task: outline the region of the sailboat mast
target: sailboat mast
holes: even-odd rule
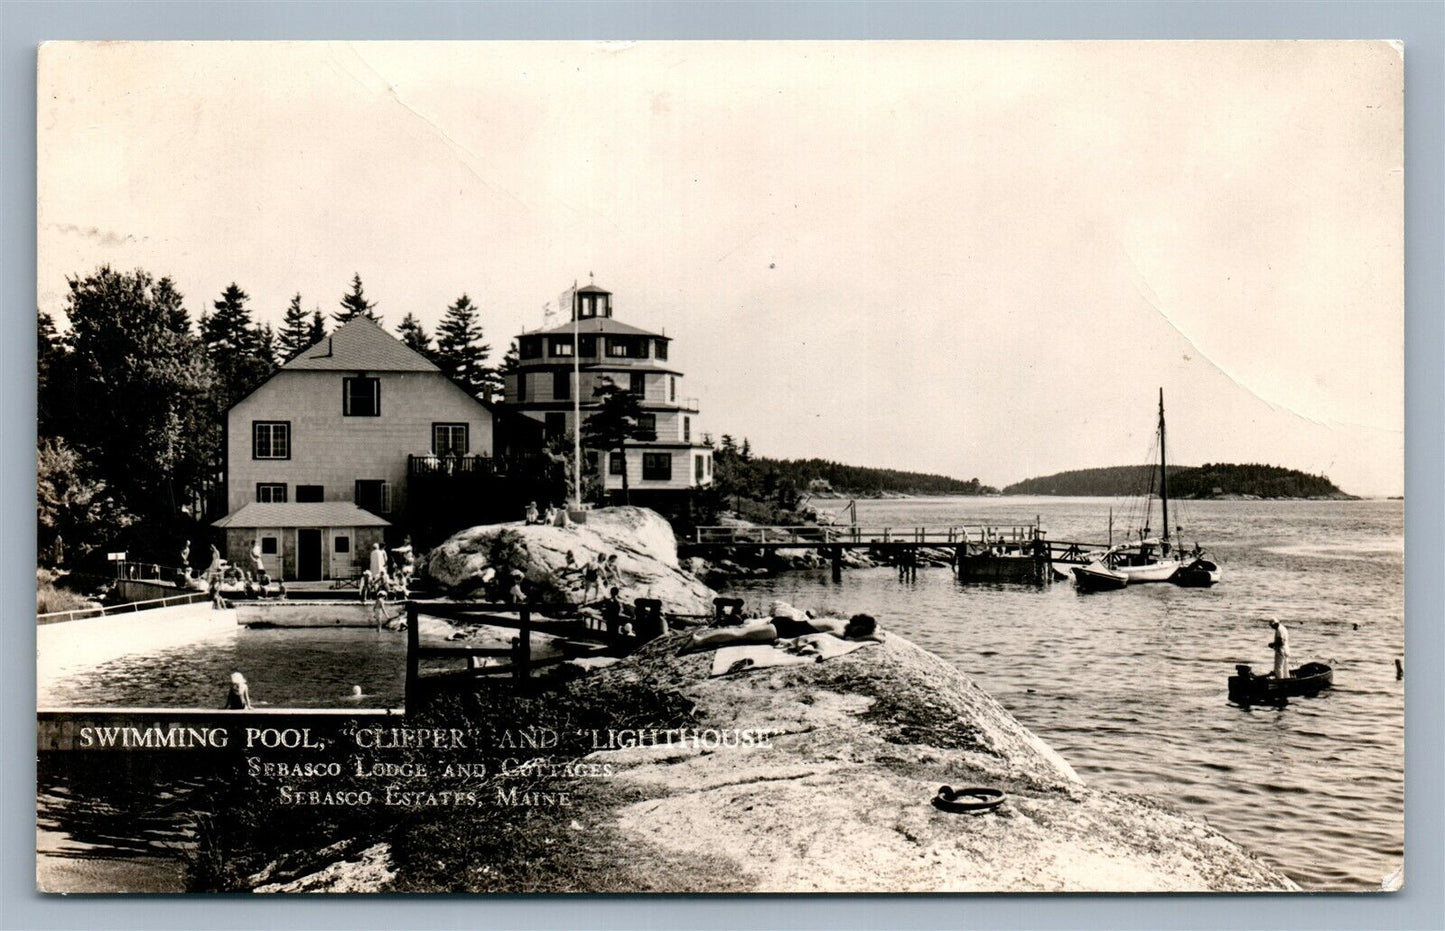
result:
[[[1170,539],[1170,527],[1168,511],[1167,470],[1165,447],[1165,427],[1163,393],[1161,386],[1159,396],[1159,426],[1160,458],[1160,484],[1163,527],[1162,540],[1166,542]]]

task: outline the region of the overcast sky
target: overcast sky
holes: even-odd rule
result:
[[[701,399],[703,430],[749,437],[759,453],[939,472],[999,485],[1062,469],[1142,462],[1150,447],[1158,388],[1167,393],[1171,462],[1260,461],[1326,474],[1354,494],[1403,493],[1403,64],[1388,43],[852,43],[50,44],[42,51],[39,111],[39,304],[62,313],[66,278],[106,264],[172,276],[196,315],[234,279],[250,294],[257,317],[277,324],[292,294],[330,313],[357,271],[389,327],[411,310],[431,329],[454,298],[470,293],[497,354],[576,278],[613,290],[617,318],[675,336],[673,362],[687,373],[680,393]]]

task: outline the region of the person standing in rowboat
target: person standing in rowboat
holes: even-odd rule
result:
[[[1270,646],[1274,651],[1275,656],[1274,667],[1274,674],[1277,679],[1289,678],[1289,663],[1288,632],[1284,625],[1276,618],[1272,618],[1269,623],[1275,634]]]

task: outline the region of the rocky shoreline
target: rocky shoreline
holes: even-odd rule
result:
[[[565,811],[536,811],[501,841],[496,826],[485,829],[396,855],[373,837],[323,868],[295,877],[284,887],[309,891],[517,891],[515,877],[500,877],[512,859],[524,859],[526,888],[533,891],[774,892],[1251,892],[1296,890],[1294,882],[1203,822],[1158,801],[1085,783],[1062,758],[961,671],[896,634],[824,661],[717,671],[713,651],[694,651],[691,632],[667,634],[614,663],[583,672],[548,695],[549,713],[605,707],[629,721],[657,720],[665,736],[607,738],[599,748],[573,754],[590,771],[607,773],[607,779],[565,779],[546,788],[570,798]],[[712,594],[679,566],[670,538],[655,532],[648,512],[618,508],[572,528],[511,527],[523,550],[538,557],[529,578],[560,553],[598,546],[625,553],[624,581],[632,598],[646,593],[697,608]],[[492,528],[475,528],[435,550],[427,565],[462,590],[469,572],[482,572]],[[1005,803],[984,814],[958,814],[931,805],[940,785],[985,787],[1006,793]],[[486,838],[497,865],[453,879],[453,863],[477,863],[476,838]],[[434,863],[441,878],[413,874],[405,864]],[[675,709],[685,709],[689,725],[679,731]]]

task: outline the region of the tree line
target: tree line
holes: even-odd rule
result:
[[[1249,495],[1264,498],[1343,497],[1344,493],[1324,474],[1315,475],[1272,465],[1219,463],[1196,467],[1170,466],[1168,472],[1171,498],[1206,498],[1218,495]],[[1025,480],[1005,487],[1002,494],[1126,497],[1158,492],[1158,470],[1156,466],[1140,465],[1073,470]]]
[[[224,476],[222,436],[226,410],[269,378],[278,368],[359,315],[384,324],[358,273],[329,316],[316,307],[307,312],[300,293],[293,295],[277,329],[254,318],[250,295],[234,281],[194,321],[173,281],[140,269],[125,273],[105,265],[88,275],[68,278],[63,332],[49,313],[38,312],[38,410],[37,541],[42,565],[96,563],[102,548],[127,550],[135,557],[167,563],[184,539],[202,539]],[[515,359],[515,344],[500,365],[493,365],[476,304],[464,293],[447,308],[433,337],[409,311],[395,331],[401,340],[433,361],[463,388],[480,399],[501,395],[503,372]]]
[[[704,518],[728,509],[747,519],[765,523],[796,523],[803,517],[799,514],[814,480],[823,479],[831,492],[852,497],[867,497],[888,494],[921,495],[974,495],[998,492],[975,478],[966,481],[942,475],[848,465],[824,459],[781,459],[754,455],[749,439],[723,434],[717,441],[705,434],[702,441],[713,448],[714,483],[703,491],[711,500],[704,503]]]

